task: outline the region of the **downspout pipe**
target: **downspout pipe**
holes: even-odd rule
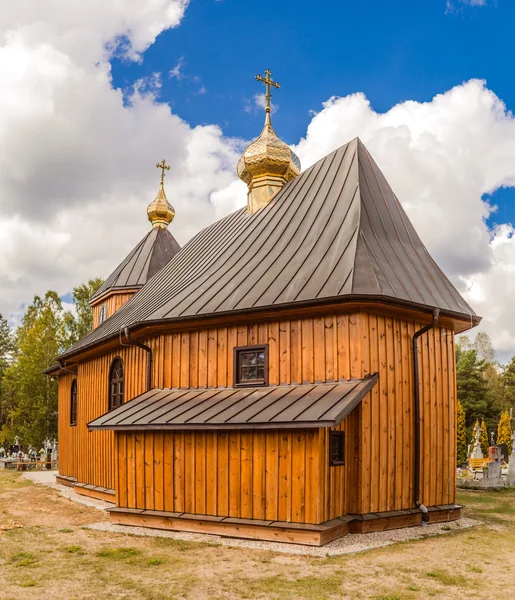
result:
[[[67,363],[57,360],[59,361],[57,361],[60,368],[62,370],[66,372],[76,376],[78,375],[78,371],[73,371],[69,369],[64,366]]]
[[[153,360],[153,353],[152,348],[144,344],[139,342],[131,341],[130,336],[130,331],[128,327],[125,327],[124,332],[126,343],[122,342],[121,329],[120,332],[120,344],[124,346],[135,346],[140,348],[146,351],[148,355],[147,370],[147,391],[152,390],[152,382]]]
[[[418,347],[418,338],[436,326],[439,318],[440,309],[434,309],[431,323],[418,330],[413,336],[412,341],[413,375],[414,418],[414,472],[413,499],[415,507],[419,509],[422,513],[422,525],[425,527],[429,519],[428,510],[426,506],[421,503],[420,492],[421,451],[421,421],[420,390],[419,385],[420,381]]]

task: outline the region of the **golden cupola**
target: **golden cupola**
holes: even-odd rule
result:
[[[286,143],[281,140],[274,131],[271,121],[270,87],[280,88],[280,84],[271,80],[271,71],[265,70],[265,78],[257,74],[256,79],[266,85],[265,125],[259,137],[248,145],[237,164],[237,174],[248,186],[248,209],[250,213],[254,213],[260,208],[268,203],[271,199],[286,183],[300,174],[301,167],[299,159]]]
[[[166,229],[173,219],[175,215],[175,210],[168,201],[164,189],[164,182],[165,170],[170,170],[170,166],[166,165],[166,161],[164,160],[160,163],[156,164],[156,167],[162,169],[160,187],[157,195],[154,201],[150,203],[147,209],[148,218],[151,223],[153,228],[157,228]]]

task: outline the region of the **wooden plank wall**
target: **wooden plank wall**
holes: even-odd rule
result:
[[[138,432],[116,433],[115,442],[119,458],[116,485],[118,506],[127,507],[264,520],[317,523],[321,520],[319,513],[319,430],[283,430],[279,431],[194,432]]]
[[[123,358],[126,370],[126,398],[131,399],[146,390],[146,353],[136,347],[123,348],[118,352],[112,352],[98,358],[79,364],[77,382],[78,402],[76,426],[69,426],[70,411],[70,388],[73,376],[67,375],[60,378],[59,391],[59,474],[75,477],[79,482],[114,489],[114,436],[112,431],[88,432],[87,423],[108,411],[108,376],[111,364],[115,357],[119,356]]]
[[[348,513],[362,513],[401,509],[411,507],[412,455],[412,392],[411,337],[422,324],[363,312],[190,331],[160,335],[143,341],[154,348],[154,386],[159,387],[212,387],[232,385],[234,346],[269,343],[270,384],[314,382],[363,376],[378,370],[380,382],[338,429],[346,431],[346,465],[329,468],[328,430],[319,430],[317,455],[319,479],[317,511],[319,522]],[[427,506],[454,502],[455,403],[454,344],[452,331],[438,328],[420,339],[423,410],[423,501]],[[87,433],[86,423],[106,411],[107,405],[107,381],[109,366],[116,352],[80,364],[78,384],[79,403],[78,424],[75,430],[74,458],[63,458],[67,448],[66,418],[60,422],[61,458],[69,471],[63,474],[74,476],[80,481],[111,488],[115,485],[112,460],[113,440],[111,432]],[[126,400],[144,391],[147,357],[144,350],[133,348],[120,348],[118,354],[125,360],[127,381]],[[241,470],[252,464],[252,481],[261,479],[259,461],[253,454],[262,451],[263,439],[255,434],[234,435],[231,442],[242,459]],[[199,433],[191,442],[204,458],[198,463],[195,452],[189,459],[190,468],[205,461],[218,437],[207,440]],[[64,410],[69,410],[68,394],[71,379],[61,379],[67,392],[62,393]],[[290,441],[282,442],[278,432],[278,454],[291,452]],[[305,436],[299,440],[299,456],[311,452]],[[279,490],[281,477],[291,481],[291,472],[279,473],[279,460],[277,486]],[[273,448],[273,436],[267,435],[267,448]],[[299,487],[299,498],[307,493],[304,485]],[[252,486],[252,496],[261,488]],[[156,451],[161,452],[160,439]],[[207,482],[198,484],[211,488]]]
[[[103,300],[97,304],[92,307],[93,319],[93,328],[98,327],[98,319],[101,307],[104,304],[106,304],[107,313],[107,317],[111,316],[116,312],[133,296],[135,292],[129,292],[127,293],[115,293],[107,297]]]
[[[412,506],[413,493],[413,416],[412,339],[415,332],[425,324],[363,313],[360,317],[362,367],[362,375],[379,371],[379,383],[362,402],[359,409],[361,422],[360,458],[361,466],[361,489],[360,513],[396,510]],[[422,442],[421,501],[428,506],[455,503],[456,393],[455,386],[454,331],[438,327],[419,338],[420,389],[422,408]]]
[[[77,445],[76,427],[70,426],[70,414],[71,386],[72,382],[75,377],[71,374],[66,374],[59,377],[58,398],[58,431],[59,453],[59,474],[68,476],[75,477],[76,469],[76,443]]]

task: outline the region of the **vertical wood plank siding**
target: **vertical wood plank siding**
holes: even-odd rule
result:
[[[100,310],[103,304],[106,304],[107,317],[105,318],[112,316],[116,312],[133,296],[135,292],[129,292],[127,293],[113,293],[97,304],[92,307],[93,319],[93,328],[98,327],[98,321]]]
[[[126,401],[144,391],[147,354],[139,348],[127,348],[80,364],[78,382],[78,427],[69,427],[69,394],[72,376],[63,376],[60,386],[60,471],[83,482],[117,489],[119,505],[124,506],[247,518],[317,523],[348,513],[364,513],[394,510],[411,507],[413,470],[412,377],[411,338],[421,323],[364,312],[164,334],[144,341],[154,349],[154,386],[159,387],[212,387],[232,385],[234,346],[269,343],[270,384],[311,382],[362,376],[379,371],[379,383],[337,429],[346,433],[345,466],[329,467],[329,430],[296,430],[223,432],[117,432],[115,449],[112,432],[87,432],[86,423],[107,410],[107,376],[112,359],[119,354],[126,366]],[[455,399],[454,338],[452,330],[437,328],[424,335],[419,342],[422,408],[422,501],[429,506],[455,502]],[[114,474],[113,450],[119,454],[118,469]]]

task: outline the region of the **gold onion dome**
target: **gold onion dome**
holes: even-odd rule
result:
[[[300,160],[290,147],[277,136],[269,119],[269,113],[267,113],[267,121],[259,137],[248,145],[240,159],[237,166],[237,174],[248,186],[254,178],[269,174],[284,178],[287,182],[299,175],[301,169]]]
[[[175,210],[168,201],[164,189],[164,182],[165,170],[170,170],[170,166],[166,165],[166,161],[163,159],[162,163],[157,163],[155,167],[162,169],[160,187],[157,195],[154,201],[150,203],[147,209],[148,218],[151,223],[153,228],[160,227],[158,228],[166,229],[173,219],[175,215]]]
[[[248,203],[248,209],[252,213],[267,203],[278,190],[287,182],[299,175],[301,170],[300,160],[287,144],[280,139],[275,132],[271,122],[270,90],[271,86],[279,88],[280,84],[271,80],[270,71],[266,69],[264,77],[257,75],[256,79],[266,84],[266,115],[264,127],[259,137],[248,145],[237,164],[237,175],[249,186]]]

